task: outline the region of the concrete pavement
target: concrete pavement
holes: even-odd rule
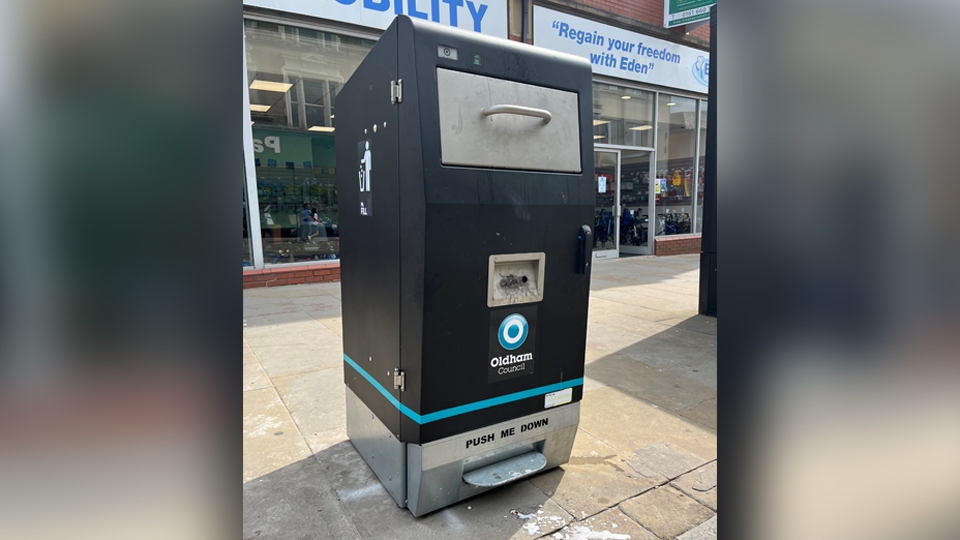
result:
[[[634,257],[595,263],[592,278],[584,395],[579,430],[570,463],[417,519],[395,504],[346,438],[342,369],[339,283],[244,290],[244,407],[243,538],[280,539],[323,538],[402,539],[479,538],[497,540],[516,538],[680,540],[716,539],[717,438],[716,433],[716,319],[697,316],[698,255],[666,257]]]

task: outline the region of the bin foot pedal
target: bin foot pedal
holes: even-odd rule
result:
[[[498,462],[464,474],[463,479],[466,483],[478,487],[494,487],[514,481],[536,473],[546,466],[547,460],[544,454],[533,451]]]

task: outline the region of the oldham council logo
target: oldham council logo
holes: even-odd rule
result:
[[[508,316],[503,320],[499,328],[498,335],[498,339],[501,346],[506,350],[514,350],[522,346],[528,334],[528,324],[526,319],[522,315],[514,313]]]

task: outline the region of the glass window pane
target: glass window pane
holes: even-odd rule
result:
[[[596,193],[594,233],[594,250],[611,249],[616,247],[615,215],[616,195],[617,151],[595,151],[595,179]]]
[[[702,229],[702,213],[703,191],[705,172],[705,164],[707,132],[707,123],[708,101],[701,101],[700,127],[699,136],[699,152],[698,161],[699,163],[697,183],[697,218],[695,228],[695,233],[701,233]]]
[[[593,83],[593,111],[594,143],[651,147],[653,140],[653,106],[655,93],[607,84]]]
[[[621,172],[620,193],[621,211],[620,234],[620,246],[639,246],[643,247],[648,245],[649,209],[649,175],[651,155],[650,151],[637,150],[629,151],[624,149],[621,153]]]
[[[372,47],[374,41],[282,25],[245,21],[246,48],[253,137],[264,263],[268,265],[339,258],[338,210],[335,153],[335,101],[337,93]]]
[[[696,100],[667,94],[659,94],[657,132],[657,181],[655,185],[656,215],[657,219],[656,230],[657,235],[687,234],[692,232],[694,182],[694,157],[697,132],[696,127]]]

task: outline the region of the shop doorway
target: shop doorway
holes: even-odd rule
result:
[[[618,254],[618,244],[617,237],[618,231],[616,215],[619,204],[619,195],[618,180],[620,173],[620,160],[619,151],[613,150],[595,150],[595,190],[596,194],[594,228],[594,244],[593,251],[595,259],[616,258]]]
[[[639,149],[626,147],[612,148],[596,146],[595,151],[595,191],[596,195],[594,229],[594,259],[618,258],[621,254],[651,254],[652,250],[654,229],[651,225],[650,216],[654,215],[651,195],[654,191],[654,151],[650,149]]]

